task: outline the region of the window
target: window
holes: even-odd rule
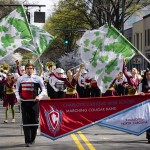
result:
[[[145,47],[147,44],[146,40],[147,42],[147,33],[145,29]]]
[[[136,46],[139,51],[139,33],[136,33]]]
[[[141,52],[142,50],[142,43],[143,45],[142,41],[143,37],[142,36],[142,32],[141,35]]]
[[[150,46],[150,29],[148,29],[148,46]]]

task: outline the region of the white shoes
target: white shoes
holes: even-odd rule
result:
[[[4,123],[8,123],[8,120],[5,120]]]
[[[12,123],[15,123],[15,119],[12,119]]]
[[[15,123],[15,119],[12,119],[12,123]],[[4,123],[8,123],[8,120],[5,120]]]

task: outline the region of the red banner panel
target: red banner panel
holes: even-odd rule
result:
[[[137,95],[135,96],[124,96],[110,97],[88,98],[74,98],[46,100],[41,100],[40,103],[40,121],[41,135],[43,135],[54,140],[69,134],[88,127],[95,124],[100,122],[103,119],[113,114],[115,114],[121,111],[131,107],[145,101],[150,99],[150,95],[143,96]]]

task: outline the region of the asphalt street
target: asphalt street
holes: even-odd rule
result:
[[[93,126],[78,132],[59,139],[55,141],[39,135],[39,132],[36,139],[36,143],[31,147],[25,147],[23,133],[20,127],[20,115],[17,105],[16,108],[16,122],[14,123],[11,122],[11,111],[10,111],[8,123],[4,125],[4,117],[5,109],[6,108],[2,107],[2,103],[0,100],[0,150],[20,150],[24,149],[41,150],[121,150],[119,149],[126,150],[149,150],[150,148],[150,144],[148,144],[146,139],[145,138],[145,133],[139,136],[136,136],[118,131],[96,125]]]

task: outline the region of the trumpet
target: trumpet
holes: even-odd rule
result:
[[[46,69],[50,71],[52,71],[53,66],[57,66],[56,65],[53,61],[50,61],[46,63]]]
[[[7,64],[4,64],[0,65],[0,72],[6,74],[9,72],[10,68],[11,67]]]

